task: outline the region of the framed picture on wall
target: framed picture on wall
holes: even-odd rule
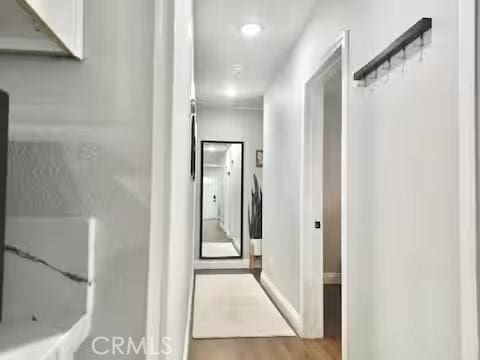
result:
[[[263,168],[263,150],[257,150],[256,153],[256,167],[259,168]]]

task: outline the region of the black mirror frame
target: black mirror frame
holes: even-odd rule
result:
[[[201,154],[201,159],[200,164],[201,168],[200,179],[200,237],[199,245],[200,257],[201,260],[220,260],[243,259],[244,247],[244,173],[245,153],[244,155],[245,150],[244,141],[230,141],[208,140],[202,140],[200,150]],[[227,257],[205,257],[203,254],[203,201],[204,186],[203,184],[204,172],[204,152],[205,144],[241,144],[241,215],[240,246],[240,252],[239,256]]]

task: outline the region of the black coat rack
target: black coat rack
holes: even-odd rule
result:
[[[393,57],[400,52],[405,50],[407,46],[419,38],[423,38],[424,34],[432,28],[432,18],[423,18],[411,27],[374,58],[354,74],[354,80],[358,81],[365,80],[371,73],[376,71],[382,64],[390,62]]]

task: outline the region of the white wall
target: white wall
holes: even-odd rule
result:
[[[85,4],[85,61],[27,56],[0,55],[1,86],[12,95],[7,212],[9,216],[72,216],[97,218],[96,273],[96,292],[92,336],[129,336],[138,340],[145,332],[149,225],[150,187],[152,139],[154,1],[133,2],[126,0],[87,0]],[[93,355],[88,341],[82,347],[78,355],[79,359],[109,358]],[[129,355],[124,359],[143,359],[143,356]]]
[[[204,186],[203,197],[204,210],[203,213],[203,219],[219,219],[221,222],[220,217],[222,204],[220,199],[224,199],[221,195],[221,185],[223,181],[224,174],[224,170],[220,168],[209,167],[204,169],[203,188]],[[213,196],[215,196],[215,203],[213,197]]]
[[[228,194],[225,195],[228,197],[228,206],[226,210],[229,212],[228,218],[229,220],[227,224],[226,229],[230,237],[234,240],[234,244],[238,244],[238,250],[240,249],[241,229],[241,203],[242,195],[241,197],[242,163],[242,148],[240,144],[232,144],[229,148],[226,158],[226,171],[230,173],[228,177]]]
[[[200,103],[198,106],[198,143],[197,154],[200,154],[200,145],[202,140],[240,141],[244,141],[244,207],[243,211],[244,219],[243,229],[244,233],[243,250],[244,259],[248,257],[248,247],[249,239],[247,206],[250,202],[250,190],[253,184],[253,174],[256,173],[260,182],[262,178],[262,169],[256,168],[255,155],[257,149],[262,149],[263,139],[263,114],[261,109],[242,109],[223,107]],[[196,238],[195,253],[197,259],[199,256],[199,223],[196,222],[195,240]],[[197,158],[197,174],[200,174],[200,155]],[[199,219],[199,201],[197,201],[196,208],[196,218]],[[200,194],[200,183],[197,179],[196,183],[197,189],[197,194]]]
[[[173,99],[173,112],[171,133],[165,134],[171,138],[171,160],[170,167],[167,171],[170,177],[170,199],[169,225],[167,282],[165,290],[167,297],[164,319],[163,337],[168,337],[172,339],[171,343],[172,353],[164,358],[175,360],[186,358],[190,339],[191,305],[193,286],[194,238],[194,199],[195,195],[194,184],[190,175],[190,164],[191,156],[190,152],[191,138],[190,101],[195,95],[193,85],[193,45],[192,0],[175,0],[174,35]]]
[[[190,147],[189,103],[191,94],[192,43],[191,4],[188,0],[175,0],[175,14],[173,1],[146,1],[139,4],[128,1],[89,1],[85,2],[85,62],[26,56],[0,55],[1,87],[10,93],[12,103],[7,210],[8,216],[72,216],[97,218],[96,291],[92,338],[96,336],[121,336],[137,340],[144,335],[148,309],[147,333],[157,339],[168,334],[172,339],[172,359],[180,359],[184,352],[184,342],[188,329],[188,310],[193,274],[193,183],[189,177]],[[107,358],[93,354],[88,340],[77,355],[79,359]],[[149,292],[147,301],[147,267],[150,263]],[[143,355],[130,354],[126,359],[144,359]]]
[[[225,225],[226,215],[226,207],[228,199],[226,198],[227,194],[227,175],[225,171],[224,167],[222,168],[217,168],[218,173],[218,195],[217,199],[218,205],[218,216],[219,222],[223,225]]]
[[[317,10],[289,59],[277,74],[265,96],[264,175],[264,271],[296,310],[300,312],[300,185],[303,100],[302,90],[306,82],[318,68],[324,55],[344,30],[351,30],[351,73],[362,66],[411,25],[424,16],[433,17],[433,38],[420,63],[417,57],[408,62],[404,75],[398,67],[373,90],[350,87],[351,97],[349,127],[349,182],[348,229],[349,263],[348,314],[349,360],[443,359],[459,359],[458,183],[458,147],[457,11],[458,1],[369,0],[358,2],[346,1],[321,1]]]

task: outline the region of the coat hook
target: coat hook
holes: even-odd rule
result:
[[[419,61],[422,62],[424,57],[424,48],[425,44],[424,33],[422,33],[420,37],[420,54]]]
[[[432,18],[423,17],[419,20],[399,37],[393,41],[390,45],[354,74],[354,80],[362,80],[371,73],[375,72],[376,68],[380,68],[379,64],[383,65],[380,69],[381,72],[387,65],[390,67],[396,65],[392,64],[385,64],[388,60],[392,58],[396,59],[401,56],[402,56],[405,63],[408,59],[409,55],[409,46],[421,37],[421,47],[426,45],[427,41],[424,37],[432,27]]]
[[[385,69],[388,71],[390,71],[392,67],[391,66],[391,58],[389,58],[386,63]]]
[[[407,56],[406,53],[406,49],[405,46],[402,50],[402,55],[403,53],[402,60],[403,58],[402,67],[402,74],[406,73],[405,72]]]
[[[374,92],[375,88],[375,84],[378,77],[378,66],[370,75],[365,77],[366,85],[368,89],[370,92]]]
[[[385,66],[384,67],[386,70],[386,74],[384,84],[385,82],[385,84],[389,82],[390,73],[392,69],[391,58],[388,58]]]

